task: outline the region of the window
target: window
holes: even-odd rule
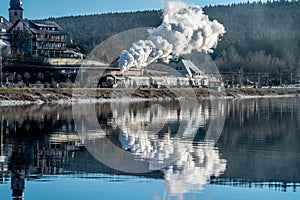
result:
[[[16,10],[14,13],[14,16],[18,16],[18,12]]]

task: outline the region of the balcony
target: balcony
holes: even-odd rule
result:
[[[45,47],[39,46],[35,46],[34,45],[33,50],[43,50],[48,51],[46,50],[55,51],[66,51],[66,47]]]
[[[66,39],[59,39],[45,38],[34,38],[33,41],[36,42],[55,42],[60,43],[58,42],[65,43],[66,43]]]

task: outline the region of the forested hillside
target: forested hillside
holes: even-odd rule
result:
[[[135,28],[144,27],[156,27],[161,24],[162,16],[162,11],[142,11],[140,12],[118,13],[112,13],[95,15],[77,16],[65,17],[53,19],[49,19],[55,21],[67,31],[74,42],[81,45],[86,53],[87,53],[91,50],[97,45],[109,37],[115,34],[128,30]]]
[[[234,72],[241,71],[245,73],[267,72],[274,73],[300,72],[300,1],[289,1],[281,0],[276,2],[234,4],[226,6],[212,6],[204,8],[204,12],[209,15],[210,19],[216,19],[224,25],[227,32],[222,39],[212,56],[219,68],[223,72]],[[154,27],[160,25],[162,18],[162,11],[142,11],[144,12],[122,13],[114,13],[84,16],[75,16],[52,19],[62,26],[70,35],[75,42],[83,47],[86,54],[102,41],[114,34],[130,29],[140,27]]]
[[[277,2],[243,4],[239,4],[228,6],[221,6],[205,8],[205,12],[213,19],[215,19],[224,24],[227,32],[220,43],[217,49],[213,55],[222,71],[237,71],[241,68],[244,72],[253,71],[280,73],[285,72],[297,71],[296,67],[300,67],[300,1],[287,2],[282,0]]]

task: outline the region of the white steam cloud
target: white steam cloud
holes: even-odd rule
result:
[[[219,37],[225,33],[225,27],[216,20],[210,21],[207,15],[204,14],[200,6],[194,6],[190,7],[185,3],[177,1],[175,2],[168,2],[164,11],[163,23],[158,27],[151,31],[149,37],[145,40],[141,40],[132,44],[129,50],[122,51],[118,61],[121,72],[122,73],[135,66],[140,67],[145,66],[159,59],[167,63],[172,56],[176,56],[189,54],[194,50],[198,51],[211,52],[213,48],[215,48],[219,40]]]

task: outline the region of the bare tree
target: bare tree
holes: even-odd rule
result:
[[[23,76],[26,80],[26,82],[27,86],[29,82],[28,83],[28,79],[32,78],[31,77],[29,73],[27,72],[25,72]]]
[[[19,55],[24,55],[26,51],[27,52],[31,50],[30,48],[31,36],[28,32],[27,30],[14,30],[12,34],[12,45],[11,47],[14,54]]]
[[[44,74],[40,72],[37,74],[37,78],[41,83],[44,78]]]

